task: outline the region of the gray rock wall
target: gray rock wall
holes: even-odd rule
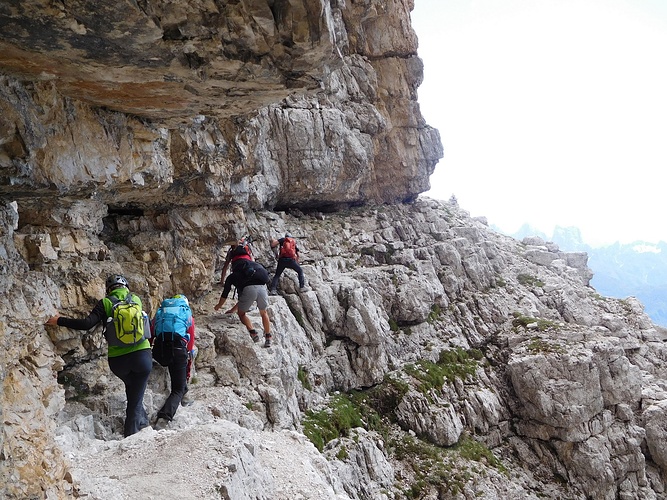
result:
[[[386,407],[390,436],[362,430],[354,441],[333,440],[325,450],[330,468],[323,479],[333,496],[371,497],[381,491],[400,496],[419,478],[410,464],[422,456],[416,447],[406,459],[400,443],[414,439],[456,451],[471,439],[490,451],[509,472],[505,477],[491,462],[475,462],[461,451],[448,466],[476,470],[466,487],[469,494],[530,496],[534,492],[562,498],[659,498],[662,493],[662,434],[664,330],[652,325],[635,301],[603,298],[586,285],[580,269],[562,265],[563,252],[550,248],[560,258],[535,264],[526,245],[493,232],[454,205],[425,200],[411,204],[358,209],[336,214],[195,210],[177,209],[153,215],[110,215],[83,202],[68,206],[70,226],[52,224],[62,216],[62,209],[44,210],[40,217],[21,227],[12,204],[3,209],[3,252],[12,256],[3,275],[11,300],[4,303],[3,416],[4,476],[6,497],[93,492],[94,478],[85,461],[103,460],[99,448],[120,438],[124,403],[122,386],[106,367],[104,342],[99,331],[83,332],[42,326],[55,307],[72,316],[84,316],[103,292],[104,276],[122,271],[152,313],[161,297],[180,291],[188,294],[195,308],[198,330],[197,382],[190,387],[198,400],[193,410],[181,409],[173,426],[181,431],[229,422],[248,430],[259,443],[271,432],[301,431],[305,411],[319,411],[334,391],[386,390],[389,378],[404,386]],[[287,231],[298,236],[309,290],[299,292],[294,274],[287,270],[281,280],[282,295],[271,298],[270,313],[276,345],[268,351],[254,346],[236,318],[212,311],[219,292],[220,258],[231,235],[253,234],[258,260],[271,269],[275,264],[267,240]],[[160,367],[154,370],[145,403],[150,413],[157,412],[168,386]],[[267,479],[247,477],[242,467],[222,481],[230,491],[248,482],[265,489]],[[458,491],[451,477],[445,486],[425,485],[423,491]],[[142,446],[152,450],[154,438],[141,432]],[[21,417],[30,414],[30,440]],[[77,447],[91,450],[72,461]],[[451,359],[452,352],[477,354]]]
[[[415,94],[423,74],[415,35],[409,23],[410,1],[356,3],[303,0],[272,2],[248,0],[229,4],[208,2],[71,3],[54,6],[39,3],[9,2],[0,12],[0,192],[9,198],[62,195],[94,199],[110,206],[138,208],[238,204],[255,209],[296,206],[329,206],[410,200],[428,188],[428,178],[443,152],[438,133],[423,121]]]

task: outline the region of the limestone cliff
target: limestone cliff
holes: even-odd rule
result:
[[[0,287],[4,292],[0,307],[0,496],[10,499],[83,497],[108,500],[131,498],[469,498],[656,499],[665,497],[666,445],[665,330],[652,324],[637,301],[604,298],[591,289],[586,254],[561,252],[556,245],[533,238],[519,242],[493,232],[455,204],[417,198],[442,152],[438,134],[424,123],[416,99],[422,69],[408,16],[413,2],[292,0],[87,2],[9,2],[0,5]],[[54,310],[83,317],[102,294],[105,276],[122,271],[152,314],[161,298],[180,291],[190,297],[197,320],[199,354],[191,390],[197,402],[179,411],[167,431],[149,429],[121,440],[125,397],[120,382],[108,371],[102,334],[43,326]],[[288,270],[269,308],[276,345],[265,350],[252,343],[236,318],[212,311],[220,290],[220,259],[229,241],[248,233],[254,238],[257,259],[273,271],[275,262],[267,241],[290,230],[298,238],[309,289],[301,292]],[[153,415],[168,391],[166,373],[156,365],[144,402]]]
[[[417,102],[417,88],[422,78],[422,66],[417,54],[417,41],[408,19],[412,1],[350,3],[318,0],[248,0],[235,2],[117,1],[91,2],[4,2],[0,9],[0,145],[0,193],[13,198],[52,194],[95,199],[110,207],[144,208],[237,203],[257,209],[294,206],[335,206],[373,201],[390,202],[409,200],[428,188],[428,177],[442,153],[438,132],[424,124]]]

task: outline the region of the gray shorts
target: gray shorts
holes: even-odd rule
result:
[[[252,306],[255,301],[257,302],[258,309],[264,310],[268,308],[268,290],[266,285],[250,285],[243,288],[243,291],[238,300],[238,310],[241,312],[247,312]]]

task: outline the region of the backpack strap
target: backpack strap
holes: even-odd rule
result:
[[[104,305],[105,307],[105,312],[107,315],[107,317],[111,317],[113,314],[114,307],[120,302],[120,299],[112,295],[108,295],[104,298],[108,301],[108,305],[105,301]]]

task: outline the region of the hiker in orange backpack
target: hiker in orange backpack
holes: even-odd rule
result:
[[[238,241],[238,242],[231,245],[227,252],[221,275],[220,283],[224,285],[225,280],[225,276],[230,265],[234,262],[245,259],[246,260],[254,260],[252,253],[252,249],[250,245],[251,241],[250,236],[245,236]]]
[[[273,250],[279,247],[278,256],[278,262],[276,271],[270,286],[270,295],[276,295],[278,282],[281,275],[285,268],[289,268],[297,272],[300,289],[304,290],[305,284],[304,272],[298,262],[299,258],[299,250],[295,240],[290,233],[286,233],[284,237],[277,240],[271,238],[270,245]]]

